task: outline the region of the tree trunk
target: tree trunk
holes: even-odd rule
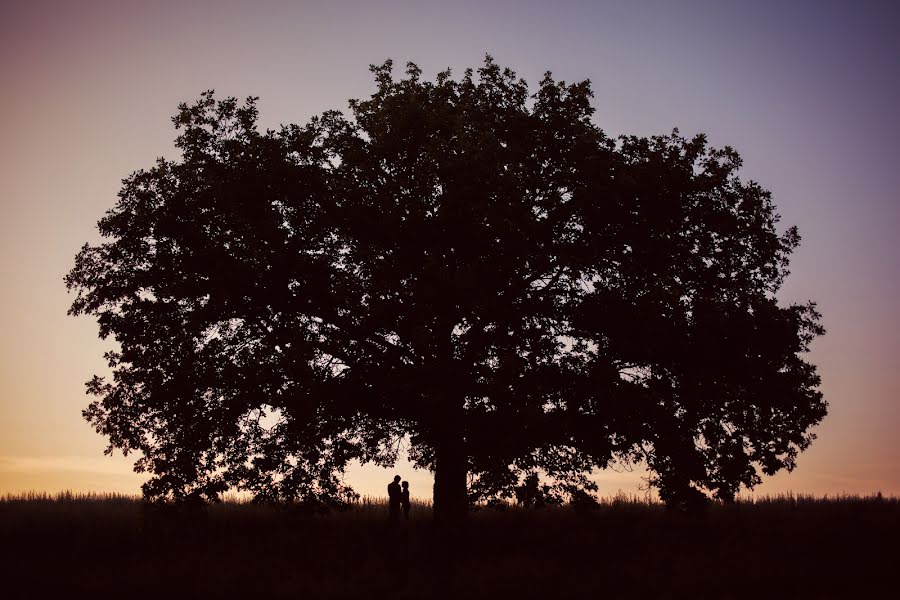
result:
[[[461,432],[458,428],[456,431],[446,431],[441,434],[437,441],[435,448],[435,478],[433,500],[433,514],[435,522],[442,525],[447,524],[458,524],[467,520],[468,504],[467,475],[468,461]]]
[[[442,526],[462,523],[466,520],[468,509],[468,455],[465,447],[464,426],[464,397],[458,388],[459,380],[453,358],[452,335],[455,319],[448,318],[436,322],[434,331],[438,333],[434,342],[435,360],[432,380],[434,405],[435,478],[433,500],[433,514],[435,523]]]

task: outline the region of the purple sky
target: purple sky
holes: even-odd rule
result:
[[[220,95],[259,96],[262,125],[298,122],[374,90],[368,66],[390,57],[399,65],[413,59],[429,78],[442,68],[478,67],[486,51],[534,84],[547,69],[566,81],[590,78],[595,88],[596,122],[610,134],[662,134],[677,126],[687,135],[706,131],[713,146],[732,145],[745,157],[743,173],[772,191],[785,225],[798,224],[803,239],[781,298],[785,301],[817,300],[829,334],[815,342],[811,358],[819,367],[830,412],[795,473],[768,480],[759,491],[900,493],[900,381],[898,247],[896,231],[900,224],[900,43],[896,34],[900,4],[892,2],[266,2],[0,2],[0,393],[0,493],[33,488],[136,491],[140,478],[130,473],[130,461],[100,456],[105,443],[81,418],[84,380],[106,369],[93,320],[65,317],[70,300],[61,281],[81,243],[96,240],[95,221],[114,203],[121,179],[162,155],[174,157],[170,120],[177,104],[213,87]],[[363,493],[380,494],[389,476],[377,469],[354,469],[350,478]],[[626,476],[599,474],[603,492],[636,491],[637,473]],[[420,496],[429,493],[429,476],[400,467]]]

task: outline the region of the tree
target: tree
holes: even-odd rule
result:
[[[108,242],[82,248],[66,284],[78,293],[69,313],[96,315],[102,338],[113,336],[121,349],[106,354],[115,378],[89,381],[88,391],[97,397],[83,414],[111,443],[106,451],[141,452],[135,469],[153,474],[143,491],[151,498],[215,498],[229,486],[249,490],[260,500],[342,501],[353,494],[340,475],[351,460],[392,465],[403,439],[415,464],[435,471],[435,519],[452,522],[464,517],[470,500],[510,497],[541,472],[546,493],[561,498],[597,490],[587,475],[616,461],[646,461],[663,498],[675,505],[705,491],[730,500],[741,484],[752,487],[763,473],[792,468],[826,411],[815,369],[799,356],[821,330],[814,304],[779,307],[774,299],[799,238],[794,227],[781,236],[769,192],[736,176],[741,161],[735,151],[709,149],[703,137],[608,138],[593,122],[590,83],[555,82],[548,72],[532,96],[525,82],[488,59],[457,82],[447,70],[430,83],[412,63],[401,80],[393,79],[391,61],[372,68],[378,88],[368,100],[350,102],[351,115],[328,111],[305,125],[258,131],[256,99],[216,101],[211,91],[174,116],[182,158],[131,174],[98,229]]]

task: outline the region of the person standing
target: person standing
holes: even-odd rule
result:
[[[400,483],[401,477],[397,474],[391,483],[387,486],[389,505],[389,520],[393,522],[399,520],[401,504],[401,488]]]
[[[403,481],[402,484],[401,498],[400,501],[405,520],[409,520],[409,514],[411,506],[409,484],[407,481]]]

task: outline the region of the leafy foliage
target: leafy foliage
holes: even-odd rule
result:
[[[84,413],[116,450],[141,452],[136,468],[153,474],[144,491],[152,497],[213,499],[231,486],[252,491],[258,499],[338,502],[354,496],[340,476],[350,460],[392,464],[403,438],[416,465],[435,470],[435,511],[460,515],[468,498],[510,498],[543,474],[548,497],[578,497],[597,488],[586,475],[615,461],[647,461],[663,497],[674,504],[708,490],[724,500],[781,468],[789,468],[814,437],[808,431],[826,415],[815,369],[799,357],[822,330],[814,304],[780,307],[774,299],[799,238],[795,227],[780,236],[770,193],[737,177],[741,158],[731,149],[711,149],[703,136],[610,139],[593,123],[590,84],[555,82],[548,72],[533,95],[525,82],[488,59],[456,81],[447,70],[430,83],[413,64],[395,81],[391,61],[372,67],[377,87],[370,99],[350,102],[350,116],[332,110],[301,125],[259,132],[255,99],[216,101],[211,91],[174,117],[182,156],[126,178],[117,204],[98,224],[108,242],[82,248],[66,284],[78,293],[70,313],[97,315],[102,337],[114,336],[121,350],[107,354],[115,379],[88,383],[96,399]]]

